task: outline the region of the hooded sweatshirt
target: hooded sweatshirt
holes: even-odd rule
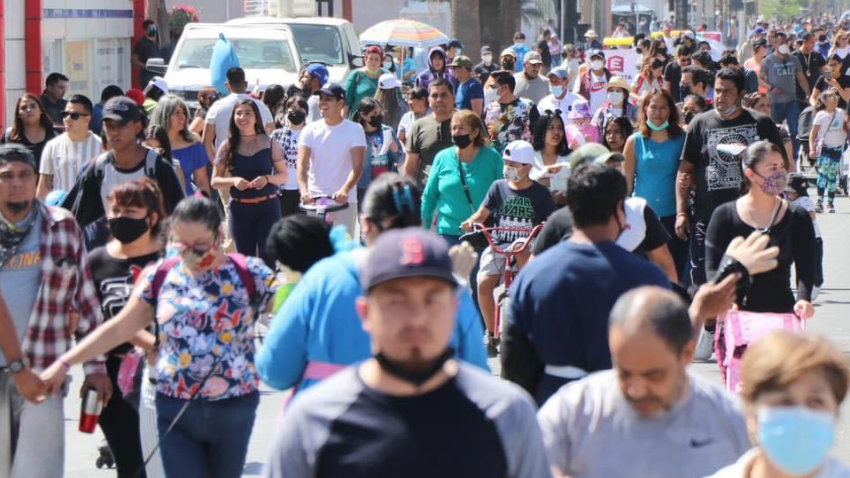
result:
[[[435,47],[430,50],[428,57],[428,69],[421,72],[418,76],[416,82],[416,86],[424,88],[427,90],[431,82],[437,78],[446,78],[451,82],[455,91],[457,88],[457,81],[451,73],[448,67],[448,62],[446,52],[440,47]],[[434,68],[431,59],[435,52],[441,55],[445,64],[441,73]]]

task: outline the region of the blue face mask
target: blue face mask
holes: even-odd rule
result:
[[[758,411],[758,441],[767,458],[778,468],[788,475],[805,475],[811,473],[824,462],[830,449],[834,443],[835,431],[835,416],[830,413],[812,410],[806,407],[797,406],[793,407],[765,407]]]
[[[651,120],[647,119],[647,125],[651,130],[656,131],[662,131],[667,129],[669,125],[669,121],[666,121],[660,125],[655,125]]]
[[[563,86],[550,86],[550,92],[556,97],[560,97],[563,93]]]

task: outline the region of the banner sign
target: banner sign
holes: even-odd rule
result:
[[[637,63],[640,55],[633,49],[618,49],[614,50],[604,50],[608,70],[615,76],[622,76],[630,85],[638,74]]]

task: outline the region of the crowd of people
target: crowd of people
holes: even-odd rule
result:
[[[476,64],[457,39],[428,51],[426,69],[411,72],[412,62],[398,66],[391,46],[370,44],[363,52],[364,65],[336,84],[323,64],[305,66],[297,83],[253,90],[240,66],[226,71],[227,96],[205,87],[195,112],[162,79],[142,70],[143,90],[107,86],[97,104],[82,94],[67,95],[68,77],[52,72],[41,97],[24,93],[16,103],[13,123],[0,138],[0,324],[0,430],[0,476],[55,478],[64,473],[64,404],[72,366],[84,364],[83,394],[92,389],[103,408],[98,420],[121,477],[238,477],[242,474],[260,400],[260,384],[290,392],[276,427],[265,476],[467,476],[848,477],[850,468],[827,455],[836,437],[837,413],[850,385],[848,362],[829,340],[801,331],[823,284],[824,241],[816,215],[835,212],[850,122],[850,21],[825,16],[773,22],[759,20],[739,49],[727,49],[716,62],[694,31],[633,39],[642,57],[631,82],[610,72],[596,32],[588,30],[580,49],[545,31],[530,47],[521,31],[499,55],[485,45]],[[690,363],[715,357],[724,381],[721,387],[687,370]],[[148,21],[133,64],[152,54],[157,25]],[[758,341],[740,333],[743,325],[763,331]]]

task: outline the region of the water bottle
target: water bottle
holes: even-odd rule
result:
[[[97,391],[94,389],[87,389],[84,395],[81,407],[79,426],[79,431],[85,433],[94,433],[96,428],[99,416],[101,414],[103,406],[98,397]]]

